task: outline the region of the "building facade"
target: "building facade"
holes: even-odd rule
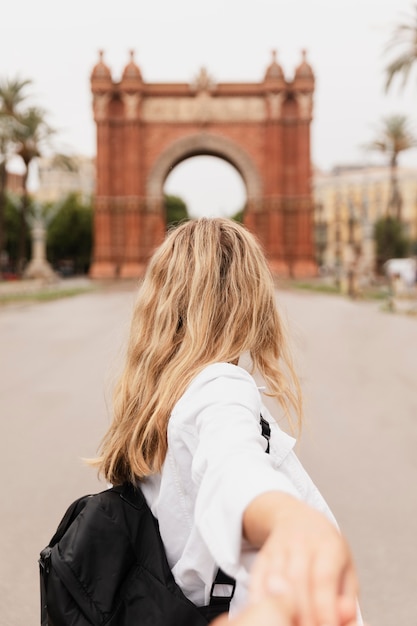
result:
[[[316,272],[313,236],[313,203],[311,183],[310,134],[313,107],[314,75],[304,53],[292,80],[287,80],[274,54],[262,81],[258,83],[216,83],[204,68],[191,83],[149,83],[144,80],[132,54],[119,82],[115,81],[101,54],[91,76],[94,117],[97,127],[97,171],[95,199],[95,244],[91,275],[98,278],[111,277],[136,277],[142,273],[144,265],[155,247],[162,241],[166,229],[163,196],[164,183],[171,169],[185,159],[199,155],[217,156],[231,163],[242,176],[247,192],[247,203],[243,221],[257,234],[265,249],[273,270],[279,274],[312,275]]]
[[[38,187],[34,195],[39,202],[46,203],[54,203],[61,200],[72,193],[79,194],[83,201],[89,201],[93,197],[95,188],[95,160],[85,156],[77,155],[66,158],[60,159],[56,157],[42,157],[37,160],[38,172]]]
[[[6,189],[9,193],[17,195],[21,195],[23,192],[23,178],[22,174],[6,171]]]
[[[374,227],[377,220],[386,216],[391,191],[390,182],[390,167],[348,166],[334,168],[331,173],[316,172],[313,178],[315,210],[315,240],[318,265],[330,272],[346,274],[353,267],[365,277],[374,273],[376,268],[376,259],[374,239]],[[405,235],[412,241],[417,241],[417,170],[409,168],[398,168],[399,187],[402,200],[402,219]]]

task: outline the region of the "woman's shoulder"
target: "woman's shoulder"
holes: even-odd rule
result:
[[[216,386],[221,387],[224,385],[228,389],[236,385],[250,386],[255,389],[258,389],[255,381],[252,375],[245,369],[237,365],[226,362],[217,362],[205,366],[192,380],[185,393],[192,392],[197,389],[209,386],[213,388]]]
[[[225,404],[238,403],[253,406],[258,411],[261,401],[259,391],[256,383],[251,374],[241,367],[227,362],[218,362],[207,365],[194,377],[173,409],[172,416],[179,413],[201,410],[206,406],[215,403]]]

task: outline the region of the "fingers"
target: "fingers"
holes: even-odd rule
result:
[[[227,616],[222,616],[214,621],[210,626],[294,626],[294,609],[291,601],[287,598],[280,598],[268,597],[264,601],[249,606],[238,616],[233,619],[229,620]]]
[[[358,608],[356,600],[352,601],[351,598],[342,597],[339,601],[338,608],[339,619],[342,626],[355,626],[357,623],[357,614]]]
[[[312,594],[313,614],[317,616],[318,623],[329,625],[329,626],[338,624],[338,619],[337,602],[338,594],[337,590],[338,584],[334,569],[327,564],[322,563],[318,566],[312,590]]]
[[[349,623],[349,620],[353,620],[356,618],[358,610],[358,600],[359,591],[356,574],[353,565],[347,570],[342,587],[342,596],[340,603],[339,613],[342,624]]]
[[[357,582],[350,552],[346,542],[334,525],[321,513],[294,498],[281,496],[276,500],[273,494],[266,494],[263,500],[256,505],[255,500],[246,518],[245,527],[246,537],[260,547],[252,569],[249,600],[253,603],[259,602],[271,595],[290,598],[294,602],[297,626],[345,626],[355,619],[356,611]],[[270,529],[266,524],[267,532],[262,522],[265,518],[271,520]],[[263,533],[266,537],[262,542]]]
[[[269,597],[260,602],[249,606],[238,616],[233,619],[229,620],[227,614],[222,616],[211,623],[211,626],[298,626],[299,621],[296,621],[294,605],[285,597],[277,598]],[[335,622],[344,626],[359,626],[355,618],[347,620],[342,617],[344,615],[343,598],[339,608],[339,621]]]
[[[327,549],[323,549],[316,557],[313,567],[311,588],[312,604],[312,613],[316,618],[318,624],[335,625],[340,623],[339,608],[339,602],[341,595],[345,573],[347,567],[345,553],[337,546],[329,545]]]
[[[295,603],[296,603],[300,626],[315,626],[313,604],[314,597],[312,592],[313,588],[314,578],[311,566],[312,562],[308,557],[308,555],[301,545],[298,549],[293,551],[288,560],[287,569],[288,582],[293,590]]]
[[[336,541],[330,541],[326,544],[321,544],[321,548],[310,563],[310,570],[306,559],[297,566],[297,560],[293,560],[293,569],[288,568],[289,580],[295,591],[295,598],[299,615],[299,622],[301,626],[344,626],[351,623],[355,623],[357,612],[357,598],[358,588],[356,575],[348,548],[342,537],[338,537]],[[301,583],[296,587],[296,580],[305,582]]]
[[[249,592],[249,601],[254,604],[270,596],[290,596],[291,587],[284,576],[286,561],[278,555],[270,555],[266,550],[265,553],[260,552],[252,570],[250,587]]]
[[[275,542],[264,546],[265,550],[260,552],[254,566],[251,576],[250,601],[256,603],[270,596],[290,598],[296,608],[297,626],[346,626],[356,619],[357,601],[357,581],[349,550],[346,543],[339,533],[330,534],[325,540],[317,541],[317,545],[307,545],[299,536],[295,545],[283,549],[281,544],[278,557],[276,552],[277,546]]]

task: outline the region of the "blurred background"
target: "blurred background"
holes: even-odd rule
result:
[[[0,26],[2,127],[0,199],[0,243],[3,275],[21,275],[31,256],[31,232],[35,215],[47,228],[46,240],[48,260],[62,275],[87,273],[91,256],[92,236],[91,202],[95,186],[96,128],[93,117],[90,78],[100,48],[115,83],[120,80],[132,49],[144,83],[194,83],[203,67],[213,83],[262,83],[274,49],[286,79],[291,81],[305,48],[315,76],[314,104],[311,128],[311,151],[315,255],[322,273],[332,272],[339,283],[361,254],[370,256],[379,269],[387,258],[415,255],[417,235],[417,190],[415,179],[417,160],[415,119],[416,73],[414,68],[416,12],[410,0],[375,2],[371,0],[332,3],[327,0],[280,2],[261,0],[258,4],[214,1],[198,7],[184,0],[174,5],[157,2],[141,4],[123,0],[117,10],[108,2],[74,3],[66,9],[44,0],[36,5],[22,1],[11,4]],[[238,216],[245,207],[247,191],[240,172],[228,162],[215,156],[200,155],[184,160],[172,169],[163,186],[173,216],[211,214]]]
[[[111,90],[123,83],[130,62],[138,69],[143,85],[179,84],[201,96],[242,84],[254,90],[277,79],[290,86],[306,62],[313,75],[308,175],[310,266],[308,273],[277,272],[278,297],[293,333],[307,400],[308,426],[299,452],[335,511],[352,544],[362,580],[364,615],[371,625],[417,624],[417,604],[413,590],[417,561],[413,521],[417,512],[416,415],[417,265],[417,5],[409,0],[280,0],[190,2],[77,0],[65,6],[50,0],[16,0],[4,9],[0,27],[0,461],[7,488],[0,509],[2,524],[0,571],[0,625],[27,626],[38,623],[36,559],[71,499],[101,486],[79,458],[93,455],[108,419],[112,384],[119,362],[137,281],[91,277],[96,233],[102,179],[97,154],[100,84],[93,96],[90,77],[110,79]],[[235,165],[209,148],[173,161],[163,178],[162,228],[192,217],[220,215],[247,221],[251,213],[247,179]],[[203,96],[200,113],[203,131],[207,123]],[[149,141],[147,153],[157,148]]]

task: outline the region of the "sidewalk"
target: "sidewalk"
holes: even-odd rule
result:
[[[78,276],[71,278],[58,278],[56,281],[50,282],[39,279],[25,280],[0,281],[0,296],[18,296],[35,294],[41,292],[48,292],[65,291],[75,289],[86,289],[90,288],[95,284],[91,279],[86,276]]]

